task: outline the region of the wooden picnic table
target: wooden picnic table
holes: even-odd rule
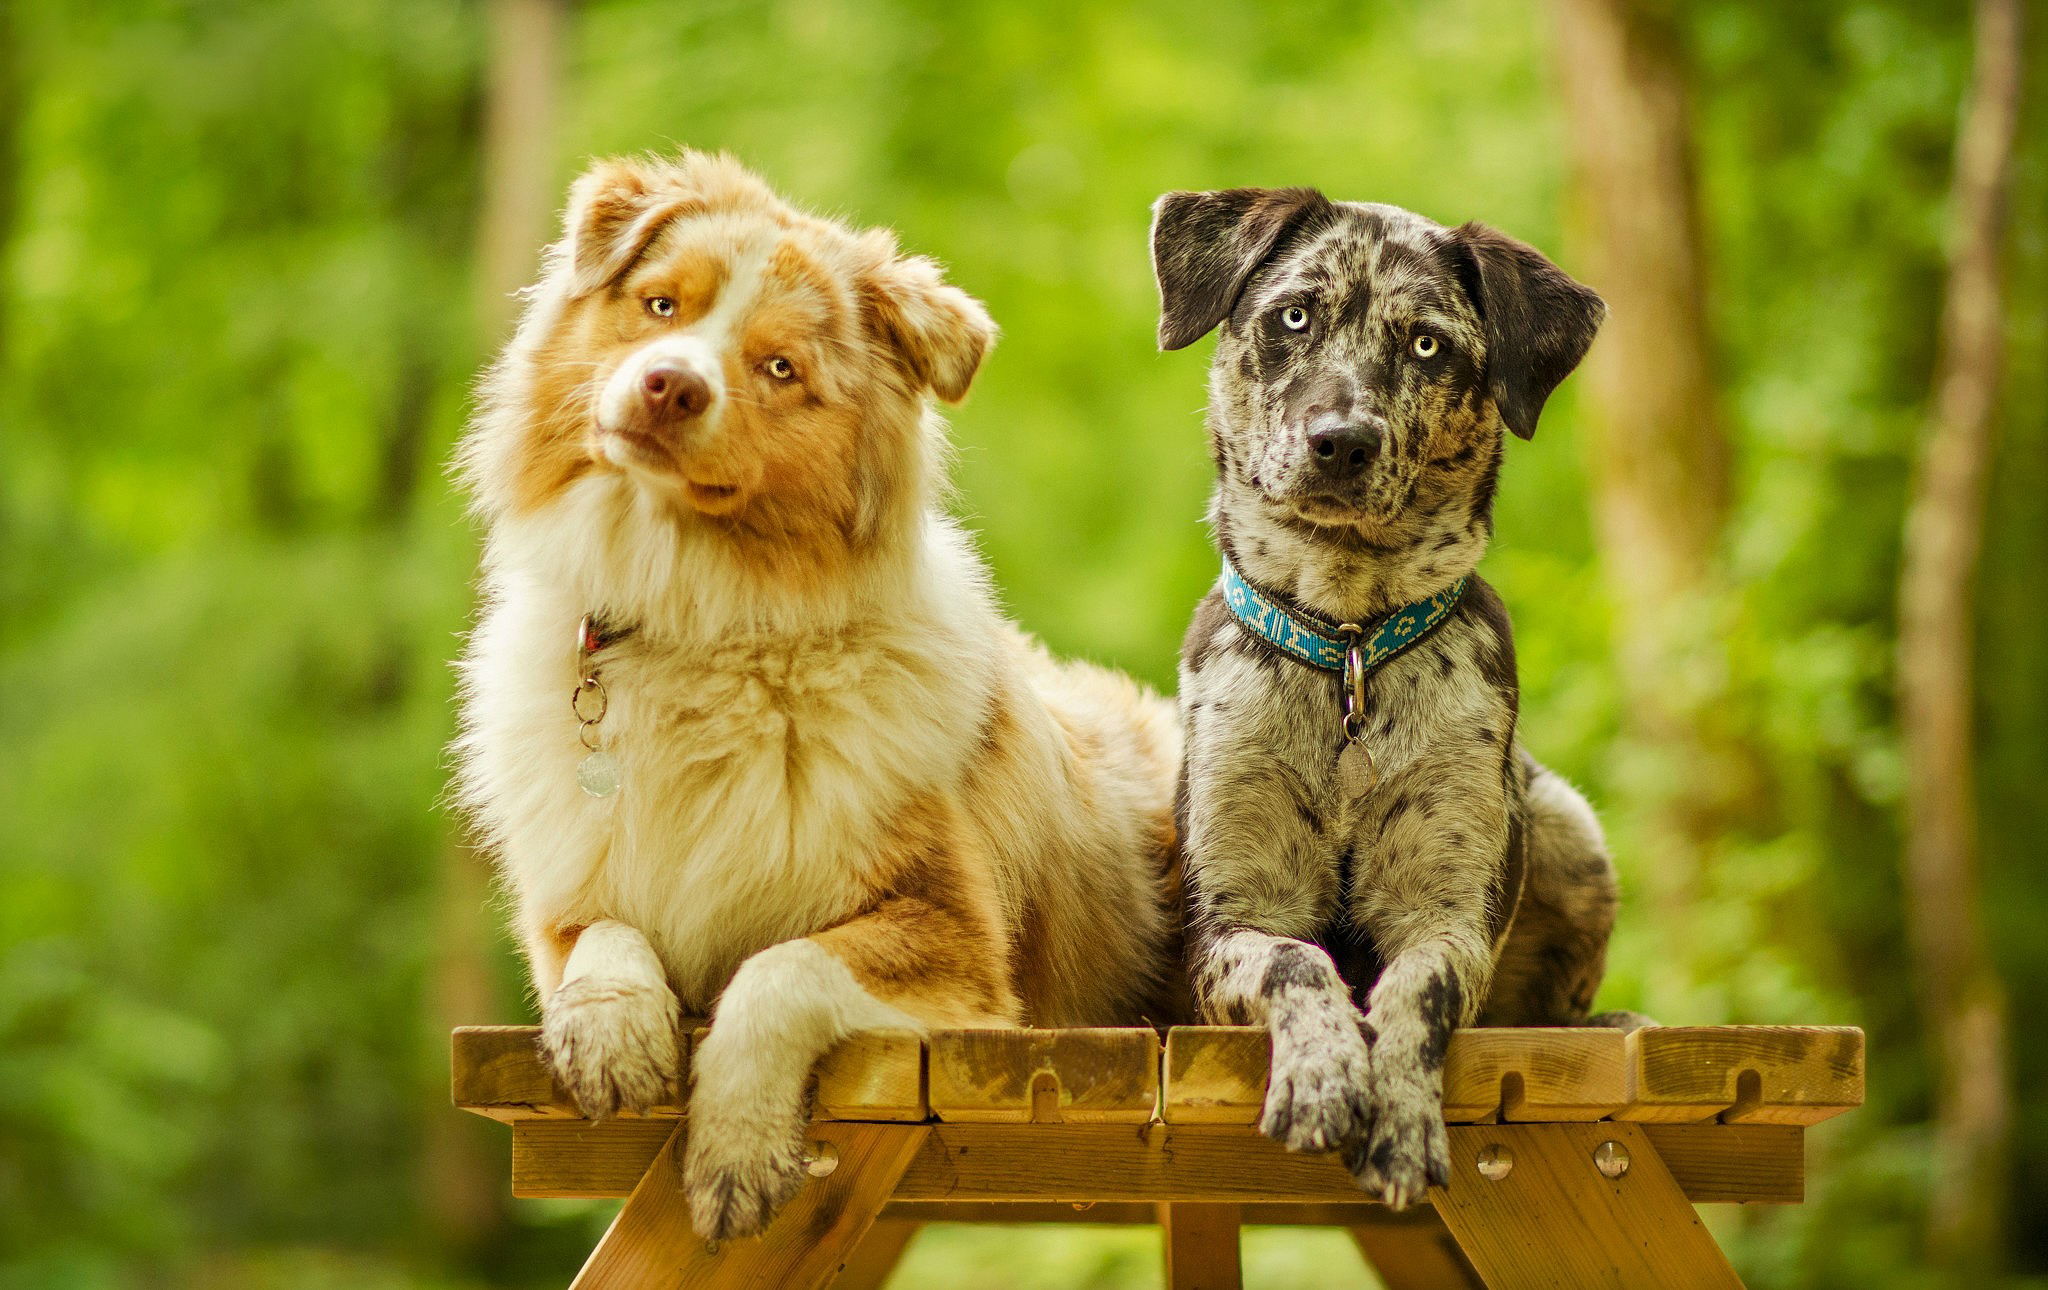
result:
[[[763,1235],[711,1248],[691,1230],[679,1176],[687,1125],[681,1095],[644,1115],[587,1122],[545,1070],[532,1027],[462,1027],[453,1034],[453,1094],[458,1107],[510,1123],[515,1197],[627,1197],[574,1287],[875,1287],[883,1283],[918,1226],[928,1222],[1159,1222],[1172,1290],[1238,1287],[1240,1224],[1342,1225],[1392,1290],[1452,1287],[1737,1286],[1741,1283],[1692,1207],[1699,1203],[1798,1203],[1804,1197],[1804,1128],[1863,1102],[1863,1033],[1842,1027],[1663,1027],[1625,1034],[1601,1029],[1476,1029],[1454,1035],[1443,1072],[1453,1175],[1423,1206],[1397,1215],[1363,1197],[1334,1155],[1291,1154],[1256,1132],[1270,1052],[1264,1030],[1232,1027],[1129,1029],[880,1032],[849,1039],[817,1065],[812,1177]]]

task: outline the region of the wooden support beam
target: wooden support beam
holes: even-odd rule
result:
[[[1158,1203],[1157,1220],[1162,1230],[1166,1290],[1242,1290],[1239,1218],[1239,1206],[1232,1204]]]
[[[1386,1290],[1485,1290],[1484,1285],[1433,1208],[1418,1208],[1413,1212],[1426,1217],[1426,1221],[1401,1224],[1353,1225],[1347,1230]]]
[[[941,1120],[962,1123],[1144,1124],[1154,1118],[1159,1092],[1159,1040],[1150,1028],[1093,1028],[1074,1030],[953,1030],[934,1033],[930,1038],[928,1087],[931,1110]]]
[[[897,1200],[972,1204],[1043,1202],[1064,1206],[1115,1201],[1148,1203],[1162,1198],[1142,1191],[1148,1180],[1181,1189],[1176,1198],[1260,1206],[1358,1206],[1367,1202],[1334,1157],[1289,1154],[1247,1126],[1013,1126],[941,1125],[895,1194]],[[1798,1126],[1704,1124],[1642,1126],[1689,1198],[1700,1203],[1797,1203],[1803,1199],[1803,1129]],[[602,1122],[529,1120],[513,1123],[513,1195],[523,1197],[615,1197],[627,1195],[666,1142],[667,1122],[621,1120]],[[1246,1222],[1292,1221],[1247,1217]]]
[[[848,1261],[877,1218],[892,1188],[931,1130],[923,1125],[824,1124],[813,1127],[813,1140],[834,1145],[840,1163],[828,1177],[808,1181],[761,1235],[711,1248],[694,1232],[682,1188],[681,1157],[684,1129],[678,1125],[571,1286],[573,1290],[630,1290],[657,1285],[678,1290],[772,1286],[785,1290],[814,1290],[829,1283]]]
[[[1861,1105],[1864,1097],[1864,1037],[1860,1030],[1848,1027],[1743,1026],[1739,1027],[1647,1027],[1627,1035],[1627,1056],[1632,1084],[1630,1104],[1614,1113],[1617,1120],[1660,1123],[1696,1122],[1717,1117],[1728,1123],[1810,1125]]]
[[[831,1290],[879,1290],[887,1281],[922,1225],[919,1221],[892,1216],[886,1208],[855,1247],[837,1276],[829,1282]]]
[[[1738,1290],[1741,1284],[1640,1125],[1610,1123],[1473,1126],[1451,1127],[1452,1164],[1450,1185],[1430,1191],[1434,1206],[1489,1290],[1582,1290],[1587,1287],[1666,1287],[1682,1290]],[[1627,1171],[1616,1177],[1604,1176],[1594,1154],[1605,1142],[1626,1153]],[[1493,1176],[1481,1173],[1482,1158],[1495,1161]]]

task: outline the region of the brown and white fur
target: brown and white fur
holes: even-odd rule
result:
[[[1401,1207],[1449,1178],[1440,1066],[1455,1026],[1585,1024],[1599,979],[1618,895],[1597,821],[1579,794],[1523,752],[1516,735],[1518,688],[1510,623],[1498,595],[1473,571],[1492,534],[1492,505],[1506,429],[1528,438],[1545,398],[1581,359],[1606,307],[1529,247],[1476,224],[1450,230],[1395,207],[1332,202],[1310,188],[1166,194],[1156,205],[1152,247],[1162,300],[1161,347],[1178,350],[1221,325],[1210,381],[1209,432],[1219,477],[1210,516],[1220,547],[1246,578],[1292,610],[1334,624],[1365,624],[1471,576],[1460,604],[1434,633],[1371,674],[1363,731],[1378,783],[1354,801],[1340,792],[1337,762],[1343,743],[1339,678],[1279,655],[1239,625],[1217,591],[1202,602],[1186,639],[1179,678],[1188,743],[1182,797],[1190,978],[1204,1019],[1268,1026],[1274,1046],[1262,1130],[1294,1149],[1342,1150],[1362,1186]]]
[[[484,608],[464,658],[459,794],[500,865],[543,1012],[546,1059],[588,1115],[670,1101],[681,1016],[711,1014],[710,1036],[695,1055],[685,1182],[695,1227],[710,1240],[757,1232],[799,1184],[809,1069],[831,1045],[861,1029],[1128,1023],[1162,1015],[1177,934],[1172,798],[1180,735],[1171,706],[1107,671],[1056,663],[1002,617],[969,537],[942,512],[945,441],[927,396],[961,399],[996,331],[981,305],[944,281],[932,261],[898,254],[892,235],[801,214],[730,158],[687,152],[668,160],[601,162],[580,179],[517,334],[487,376],[459,464],[489,533],[483,561]],[[602,800],[579,791],[573,638],[588,613],[614,638],[594,657],[610,706],[593,734],[622,767],[623,788]]]

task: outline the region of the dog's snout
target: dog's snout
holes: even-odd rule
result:
[[[1319,472],[1328,477],[1343,480],[1354,478],[1365,470],[1378,454],[1383,436],[1378,418],[1325,416],[1312,425],[1308,441],[1311,454]]]
[[[712,391],[708,382],[699,374],[674,363],[657,363],[646,369],[641,380],[641,395],[656,416],[691,418],[703,414],[712,401]]]

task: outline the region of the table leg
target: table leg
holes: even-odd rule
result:
[[[811,1126],[810,1140],[836,1146],[840,1162],[828,1177],[808,1181],[761,1236],[723,1243],[714,1254],[692,1228],[681,1182],[681,1160],[687,1129],[679,1127],[648,1169],[574,1282],[571,1290],[633,1290],[646,1286],[724,1290],[769,1286],[805,1290],[825,1286],[849,1259],[928,1135],[927,1125],[823,1123]]]
[[[884,1217],[877,1220],[855,1248],[837,1277],[829,1283],[831,1290],[879,1290],[893,1272],[911,1240],[923,1225],[919,1221]]]
[[[1600,1121],[1596,1123],[1451,1126],[1452,1176],[1448,1187],[1431,1189],[1431,1201],[1488,1290],[1532,1290],[1539,1287],[1691,1287],[1740,1290],[1739,1280],[1639,1125]],[[1625,1159],[1626,1169],[1604,1174],[1597,1161],[1604,1155],[1613,1167]]]
[[[1233,1204],[1162,1202],[1157,1206],[1164,1247],[1167,1290],[1241,1290],[1242,1280],[1239,1241],[1240,1206]]]
[[[1346,1229],[1387,1290],[1484,1290],[1484,1285],[1441,1220],[1431,1212],[1422,1209],[1420,1217],[1411,1221],[1364,1224]]]

